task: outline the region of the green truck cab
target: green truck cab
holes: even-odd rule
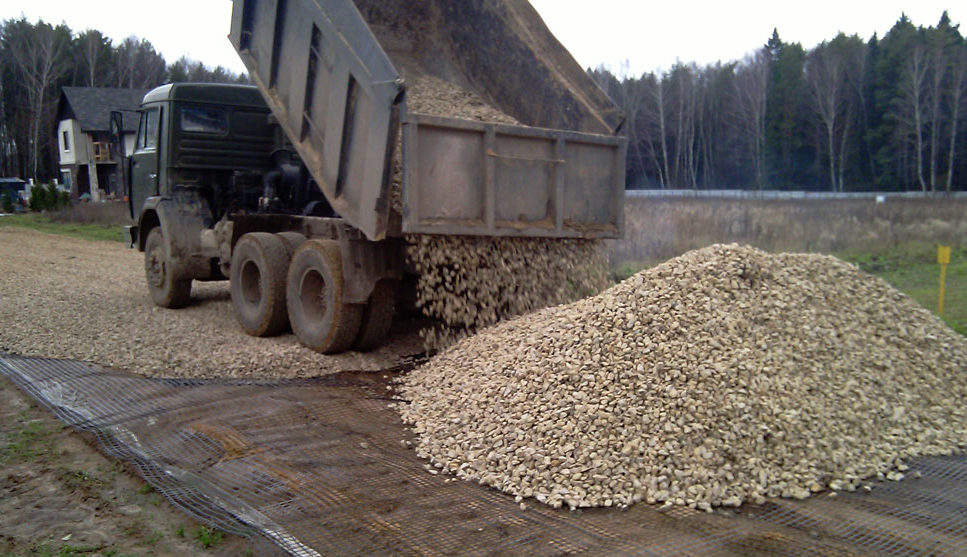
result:
[[[134,151],[129,158],[130,193],[129,200],[132,217],[139,220],[149,198],[170,198],[177,189],[199,192],[212,203],[216,194],[227,187],[233,173],[239,170],[262,171],[270,166],[270,155],[275,147],[273,131],[268,121],[269,111],[256,88],[238,85],[204,84],[168,84],[153,90],[145,96],[140,112],[140,121]]]
[[[318,304],[313,295],[304,298],[313,308],[295,307],[304,328],[318,331],[305,333],[304,343],[323,352],[373,348],[383,339],[391,323],[394,284],[402,277],[402,256],[399,238],[370,242],[338,217],[277,124],[256,87],[246,85],[181,83],[159,86],[144,97],[139,113],[139,125],[134,150],[126,159],[126,188],[131,216],[138,224],[126,228],[131,245],[144,252],[146,280],[154,304],[175,309],[189,304],[192,281],[230,280],[236,313],[245,332],[260,336],[277,334],[290,327],[286,290],[287,272],[294,253],[309,237],[318,241],[312,246],[327,257],[305,266],[307,284],[341,281],[345,265],[355,279],[339,290],[329,304]],[[375,291],[379,311],[369,311]]]

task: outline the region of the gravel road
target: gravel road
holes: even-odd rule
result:
[[[235,321],[227,282],[194,283],[191,306],[180,310],[168,310],[152,305],[143,275],[143,255],[118,243],[92,241],[3,226],[0,230],[0,352],[31,356],[77,359],[150,376],[200,378],[297,378],[319,376],[342,371],[380,370],[400,364],[401,357],[422,351],[416,326],[397,325],[387,344],[370,353],[349,352],[331,357],[302,348],[293,334],[270,338],[254,338],[243,333]]]

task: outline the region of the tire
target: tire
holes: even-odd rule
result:
[[[395,310],[395,282],[388,280],[384,280],[377,283],[368,301],[363,310],[360,328],[353,345],[353,349],[362,352],[373,350],[384,342],[391,328]]]
[[[150,230],[145,243],[145,268],[146,280],[151,297],[155,304],[162,307],[174,309],[181,308],[190,303],[191,280],[173,280],[171,276],[172,267],[170,261],[169,250],[160,226],[156,226]]]
[[[288,316],[285,299],[286,275],[290,258],[284,243],[280,238],[272,234],[255,232],[243,235],[233,249],[230,273],[230,284],[231,296],[237,320],[247,334],[260,337],[276,335],[285,331],[288,326]]]
[[[294,255],[288,271],[286,294],[289,318],[294,333],[304,345],[316,351],[327,354],[340,353],[350,348],[359,330],[363,309],[363,305],[344,303],[344,297],[341,255],[338,243],[330,240],[306,240]]]
[[[302,234],[297,232],[281,232],[276,235],[281,238],[291,259],[297,249],[306,241],[306,237]]]

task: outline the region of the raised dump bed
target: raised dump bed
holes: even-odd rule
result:
[[[288,137],[336,212],[372,240],[408,233],[506,236],[614,238],[622,234],[625,140],[616,136],[623,121],[610,101],[556,41],[527,1],[354,2],[347,0],[237,0],[234,4],[231,40]],[[470,90],[526,126],[501,125],[407,112],[407,80],[429,75]],[[403,174],[401,220],[393,219],[394,158],[402,156]],[[405,128],[401,155],[395,152],[401,125]]]

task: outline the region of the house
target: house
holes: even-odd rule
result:
[[[71,191],[71,197],[75,199],[86,193],[94,200],[100,200],[104,195],[118,197],[124,196],[121,172],[121,155],[111,146],[110,124],[112,110],[124,112],[122,136],[126,153],[130,154],[133,150],[137,129],[138,119],[134,114],[148,90],[80,87],[63,87],[58,107],[58,118],[57,134],[62,182]]]

